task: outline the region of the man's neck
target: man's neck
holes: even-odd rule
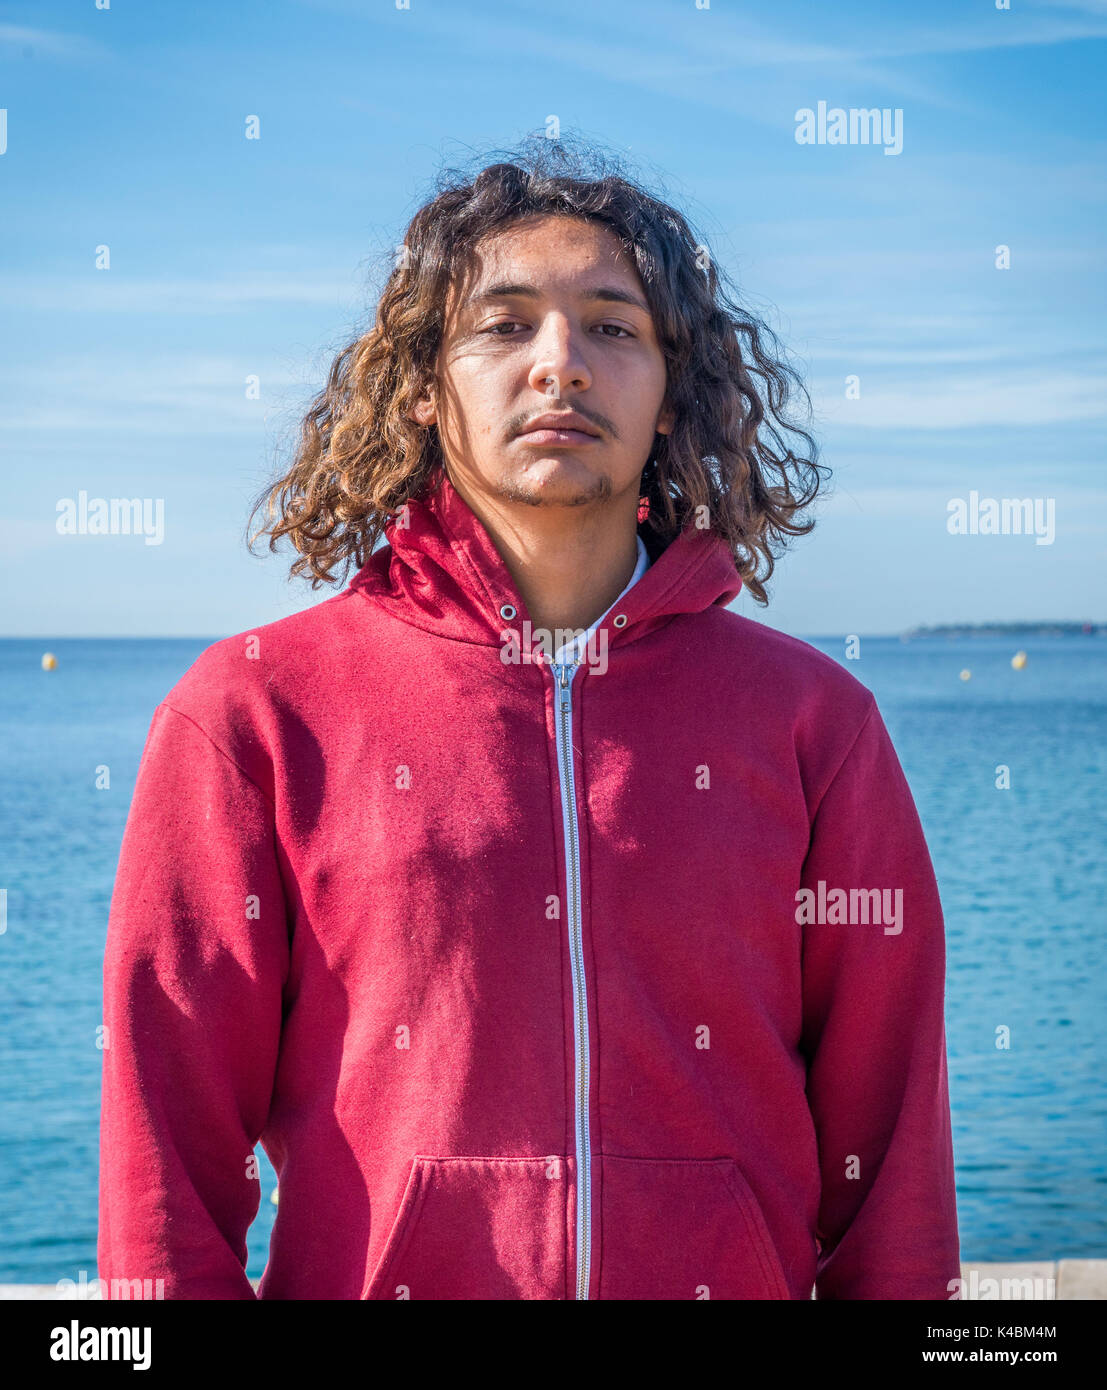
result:
[[[474,494],[463,484],[454,483],[456,489],[484,525],[509,571],[535,628],[550,630],[586,630],[615,602],[632,578],[637,562],[637,497],[581,507],[532,506]]]

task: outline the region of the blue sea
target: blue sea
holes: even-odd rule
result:
[[[1107,1072],[1103,1050],[1107,893],[1104,774],[1107,763],[1107,639],[1075,637],[862,639],[860,659],[847,661],[844,642],[813,639],[874,691],[914,793],[938,875],[947,924],[947,1035],[963,1259],[989,1261],[1107,1256]],[[6,927],[0,946],[0,1283],[48,1283],[95,1273],[102,957],[114,871],[141,750],[154,708],[209,642],[205,640],[0,640],[0,723],[6,784],[0,806],[0,886],[7,889]],[[249,1240],[251,1277],[262,1273],[273,1219],[275,1176],[259,1147],[264,1198]],[[110,789],[96,789],[96,769],[110,768]],[[57,655],[57,670],[40,669],[45,649]],[[1010,788],[996,788],[999,765],[1009,768]],[[1010,658],[1021,647],[1026,667],[1015,671]],[[1009,1030],[1010,1048],[995,1045],[1000,1029]]]

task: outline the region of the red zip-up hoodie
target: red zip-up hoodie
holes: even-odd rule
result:
[[[667,546],[642,522],[654,562],[611,608],[572,669],[538,659],[524,603],[488,533],[445,476],[436,492],[410,503],[345,591],[305,611],[210,646],[154,712],[121,850],[106,945],[99,1270],[108,1292],[161,1278],[165,1298],[250,1299],[245,1238],[261,1197],[253,1148],[260,1141],[279,1175],[278,1208],[261,1299],[808,1299],[932,1299],[950,1298],[960,1273],[943,1018],[944,932],[934,873],[910,791],[871,693],[836,662],[808,645],[727,610],[741,583],[725,541],[691,526]]]

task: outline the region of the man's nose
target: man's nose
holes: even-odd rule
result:
[[[530,382],[535,389],[554,399],[560,398],[566,389],[585,390],[591,385],[591,378],[578,332],[563,315],[546,320],[534,341],[534,358],[530,374]]]

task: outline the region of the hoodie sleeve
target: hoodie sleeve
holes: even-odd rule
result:
[[[950,1299],[960,1274],[944,1025],[944,924],[935,876],[914,802],[884,723],[874,702],[849,750],[818,804],[802,876],[803,923],[803,1049],[808,1061],[807,1094],[817,1137],[822,1184],[818,1228],[817,1299]]]
[[[254,1299],[245,1271],[247,1230],[259,1207],[260,1187],[253,1150],[267,1119],[279,1046],[283,988],[289,957],[284,893],[276,855],[273,806],[269,798],[191,719],[163,703],[152,718],[126,826],[110,909],[105,956],[98,1257],[104,1297],[157,1297],[185,1299]],[[135,1280],[153,1281],[141,1296]]]

